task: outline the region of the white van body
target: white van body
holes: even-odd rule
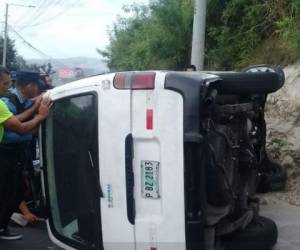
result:
[[[63,249],[144,250],[204,250],[204,228],[207,223],[203,200],[205,189],[203,169],[201,162],[201,145],[204,137],[200,134],[201,112],[200,102],[208,92],[210,84],[219,84],[221,78],[215,74],[192,72],[178,72],[148,71],[144,72],[126,72],[100,75],[84,79],[52,89],[46,93],[52,100],[54,104],[47,120],[41,129],[41,161],[44,172],[43,186],[49,209],[48,230],[51,240]]]
[[[101,228],[104,249],[140,250],[169,249],[185,249],[184,187],[183,150],[183,99],[181,95],[173,91],[164,89],[164,83],[165,73],[157,71],[155,81],[155,89],[147,90],[120,90],[113,87],[114,74],[96,76],[59,87],[48,92],[51,99],[55,102],[60,99],[79,95],[83,96],[92,92],[98,98],[98,110],[99,172],[101,187],[103,191],[103,198],[101,198],[101,217],[102,221]],[[129,222],[127,215],[125,164],[125,137],[132,134],[134,152],[133,165],[134,183],[135,221],[134,225]],[[157,164],[157,179],[158,193],[156,197],[146,197],[143,193],[141,181],[145,181],[145,175],[141,165],[148,161]],[[48,231],[51,238],[56,244],[66,249],[75,249],[56,238],[48,221]],[[153,112],[152,128],[147,128],[147,112]],[[55,211],[55,205],[50,202],[50,209]]]

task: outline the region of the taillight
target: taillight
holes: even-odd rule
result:
[[[155,76],[155,72],[123,72],[121,73],[116,73],[114,80],[114,87],[118,89],[131,89],[135,90],[150,89],[154,89]]]
[[[126,74],[122,73],[118,73],[115,75],[114,82],[114,87],[118,89],[124,89],[128,88],[125,83]]]
[[[146,112],[146,129],[148,130],[152,130],[153,128],[153,110],[151,109],[147,109]]]

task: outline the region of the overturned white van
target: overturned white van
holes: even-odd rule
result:
[[[58,87],[47,92],[54,103],[49,117],[42,127],[41,145],[44,189],[49,210],[48,231],[52,240],[65,249],[146,250],[205,250],[224,249],[231,250],[250,249],[263,250],[270,249],[277,241],[277,231],[275,223],[259,215],[259,201],[254,197],[261,174],[262,149],[264,142],[263,109],[267,94],[277,90],[284,84],[284,75],[280,69],[270,66],[259,66],[245,72],[170,72],[166,71],[124,72],[95,76]]]

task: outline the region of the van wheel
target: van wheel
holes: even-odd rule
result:
[[[277,241],[278,233],[277,227],[274,221],[265,217],[260,216],[256,220],[252,222],[243,230],[239,230],[223,238],[225,245],[225,250],[270,250],[274,246]]]
[[[264,95],[270,93],[275,92],[283,86],[285,81],[285,77],[284,73],[282,69],[276,66],[272,65],[256,65],[243,69],[242,72],[228,72],[212,73],[217,75],[221,78],[221,82],[218,81],[211,84],[210,86],[218,90],[218,94],[227,95],[241,95],[260,94]]]
[[[268,192],[283,190],[285,189],[287,178],[287,169],[282,166],[276,163],[269,160],[266,160],[265,166],[262,167],[264,168],[261,174],[261,179],[257,189],[257,192],[263,193]]]
[[[221,82],[214,82],[210,84],[211,87],[217,90],[219,94],[224,95],[241,95],[260,94],[264,95],[266,94],[275,92],[283,86],[283,82],[281,80],[280,76],[275,72],[252,72],[254,73],[246,72],[240,72],[236,73],[228,72],[222,72],[216,74],[221,78]]]
[[[251,72],[249,73],[258,72],[273,72],[277,73],[280,79],[281,85],[282,87],[285,81],[285,76],[284,72],[279,66],[267,64],[260,64],[258,65],[253,65],[242,69],[241,71],[244,72]]]

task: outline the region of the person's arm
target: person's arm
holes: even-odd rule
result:
[[[21,122],[27,121],[27,120],[31,118],[38,109],[40,105],[42,98],[40,95],[39,97],[35,99],[34,103],[30,108],[19,114],[15,115],[16,118]]]
[[[15,116],[12,116],[3,123],[3,124],[5,128],[15,132],[23,134],[29,132],[39,125],[48,115],[50,109],[52,104],[49,98],[44,98],[39,108],[38,113],[34,118],[29,121],[21,123]]]
[[[28,222],[32,224],[37,221],[37,216],[35,214],[31,213],[31,212],[27,206],[26,202],[24,200],[20,203],[19,208],[24,217]]]

